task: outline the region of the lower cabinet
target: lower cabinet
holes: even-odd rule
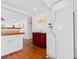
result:
[[[46,48],[46,33],[34,32],[33,33],[33,44],[40,47],[45,48]]]
[[[9,36],[2,36],[1,39],[1,56],[3,56],[20,50],[23,48],[23,36],[19,35],[11,35]]]

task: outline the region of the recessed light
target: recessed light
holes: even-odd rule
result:
[[[37,10],[39,8],[34,8],[34,10]]]

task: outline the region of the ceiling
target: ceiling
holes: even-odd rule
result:
[[[61,2],[57,5],[56,4],[55,8],[59,8],[59,10],[61,6],[62,7],[64,5],[70,5],[70,3],[74,0],[3,0],[1,1],[3,5],[4,4],[5,4],[16,9],[23,10],[21,11],[27,12],[31,14],[36,14],[42,12],[46,12],[50,11],[50,3],[53,3],[59,1],[63,1]],[[60,7],[58,6],[61,5]]]
[[[1,1],[3,5],[4,4],[5,4],[11,7],[13,7],[23,11],[26,12],[33,14],[36,14],[41,12],[45,12],[49,11],[49,7],[45,4],[43,0],[3,0]]]
[[[25,19],[25,17],[27,16],[27,18],[31,17],[28,14],[34,15],[34,14],[42,13],[43,12],[43,13],[49,12],[50,11],[50,3],[53,3],[57,1],[60,1],[60,0],[3,0],[1,2],[3,5],[5,5],[5,7],[10,7],[11,9],[13,8],[13,9],[15,9],[16,11],[19,11],[22,12],[22,14],[26,14],[26,16],[23,17],[19,14],[16,16],[16,13],[13,13],[14,14],[14,16],[10,16],[10,15],[8,15],[9,17],[6,16],[7,13],[10,13],[10,11],[6,12],[6,10],[5,9],[1,11],[3,11],[2,14],[4,14],[4,15],[7,20],[9,18],[9,19],[12,24],[12,22],[16,22],[16,19],[17,19],[17,23],[19,20]],[[52,9],[57,10],[60,9],[68,5],[70,5],[73,0],[62,0],[63,1],[54,6],[54,8]],[[17,18],[17,16],[21,16],[21,17]],[[13,21],[11,19],[13,18]],[[16,19],[14,19],[15,17]],[[5,13],[4,10],[5,10]],[[13,7],[11,8],[11,7]],[[60,5],[61,5],[61,6]],[[12,10],[13,11],[13,10]]]

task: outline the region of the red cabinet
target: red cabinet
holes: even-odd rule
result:
[[[33,33],[33,44],[40,47],[45,48],[46,48],[46,33],[34,32]]]

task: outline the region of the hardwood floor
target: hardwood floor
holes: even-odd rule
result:
[[[1,58],[2,59],[47,59],[42,57],[46,56],[46,49],[45,48],[41,48],[36,46],[32,44],[31,40],[24,40],[24,46],[23,50],[20,51],[12,54],[10,54]]]

